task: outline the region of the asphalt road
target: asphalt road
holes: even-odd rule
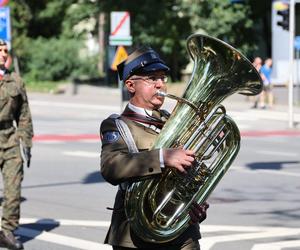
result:
[[[77,249],[112,249],[102,244],[108,227],[111,213],[106,207],[112,207],[116,187],[107,184],[99,173],[101,143],[98,134],[99,126],[102,120],[110,114],[120,112],[120,96],[117,90],[105,88],[83,88],[77,96],[66,95],[29,94],[35,130],[32,165],[29,169],[25,169],[22,197],[23,197],[21,226],[18,232],[27,250],[44,249],[66,250]],[[287,108],[279,105],[272,110],[253,110],[245,99],[236,98],[231,101],[226,101],[227,110],[237,123],[241,131],[242,141],[240,153],[228,172],[216,188],[209,200],[210,206],[207,219],[201,226],[202,238],[200,242],[203,250],[259,250],[300,249],[300,207],[299,196],[300,158],[299,154],[300,142],[300,128],[291,129],[287,127]],[[166,107],[172,108],[173,102],[167,102]],[[300,120],[299,115],[295,114],[296,119]]]

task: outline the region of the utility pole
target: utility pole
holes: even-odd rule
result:
[[[100,14],[99,12],[98,22],[99,26],[98,28],[99,46],[99,55],[98,68],[100,75],[103,75],[104,73],[104,65],[105,47],[105,34],[104,30],[105,28],[105,15],[102,11]]]
[[[290,48],[289,55],[289,61],[290,59],[289,66],[290,71],[289,74],[289,95],[288,102],[289,110],[288,115],[289,119],[288,120],[288,124],[289,128],[293,128],[294,127],[294,123],[293,102],[293,98],[294,78],[294,50],[295,30],[295,0],[290,0],[289,7],[289,50]]]

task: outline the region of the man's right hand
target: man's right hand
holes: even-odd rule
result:
[[[170,167],[175,168],[179,171],[183,173],[187,173],[186,172],[185,168],[191,167],[194,161],[195,157],[195,155],[194,151],[190,150],[186,150],[181,148],[170,148],[166,149],[163,149],[163,153],[164,163],[166,167]]]

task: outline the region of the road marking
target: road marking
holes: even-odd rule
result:
[[[280,136],[300,136],[300,131],[294,130],[295,131],[291,130],[250,130],[248,131],[241,131],[241,136],[244,137],[264,137],[271,136],[269,137]]]
[[[100,157],[100,153],[99,152],[95,152],[81,151],[64,151],[63,154],[64,155],[79,157],[95,158],[99,158]]]
[[[45,141],[49,142],[50,141],[79,141],[88,140],[92,141],[93,140],[98,140],[100,143],[100,136],[97,134],[42,134],[38,135],[35,135],[33,138],[34,141],[45,142]]]
[[[110,223],[109,221],[82,220],[78,220],[58,219],[49,219],[29,218],[21,218],[20,221],[21,224],[32,224],[51,225],[71,226],[78,226],[97,227],[109,227]]]
[[[112,250],[111,246],[99,243],[61,235],[27,228],[23,224],[38,224],[66,226],[77,226],[100,227],[108,228],[111,222],[107,221],[99,221],[56,219],[20,218],[21,225],[16,232],[18,234],[30,238],[44,241],[67,246],[73,247],[77,249],[88,250],[96,250],[100,249],[107,250]],[[267,238],[284,237],[298,235],[300,232],[300,228],[272,227],[240,226],[224,225],[206,225],[204,224],[201,229],[201,233],[226,232],[239,232],[235,234],[229,234],[218,236],[211,236],[213,237],[205,236],[199,241],[203,250],[210,250],[216,243],[225,242]],[[283,248],[300,246],[300,241],[298,240],[293,241],[287,240],[288,241],[273,242],[253,245],[255,246],[251,250],[262,250],[266,249],[273,250],[280,250]]]
[[[16,231],[16,234],[34,239],[40,240],[57,244],[76,248],[78,249],[87,250],[111,249],[111,247],[103,244],[71,237],[48,232],[35,230],[27,228],[21,227]]]
[[[263,173],[268,174],[291,176],[296,177],[300,177],[300,173],[288,172],[279,170],[275,170],[257,169],[253,170],[249,169],[247,169],[243,166],[232,166],[228,169],[237,171],[242,172],[253,174]]]
[[[241,118],[242,120],[245,116],[245,121],[247,117],[249,121],[251,120],[258,119],[256,120],[263,119],[267,119],[281,121],[288,121],[288,116],[287,112],[283,112],[267,110],[250,110],[242,112],[238,111],[232,111],[228,112],[229,115],[235,117],[243,117]],[[298,122],[300,121],[300,114],[294,114],[294,120]]]
[[[106,111],[111,110],[117,112],[121,111],[119,106],[105,105],[100,105],[84,104],[74,103],[58,102],[54,102],[42,101],[32,100],[31,102],[30,100],[30,105],[39,106],[44,106],[52,108],[53,107],[70,108],[74,108],[78,109],[78,108],[82,109],[99,110],[104,110]]]
[[[269,228],[271,229],[261,231],[254,233],[253,232],[249,233],[242,233],[218,236],[214,236],[210,237],[209,236],[205,237],[199,241],[201,244],[201,249],[205,250],[209,250],[210,249],[217,243],[235,241],[247,240],[256,239],[269,238],[278,237],[282,237],[287,236],[296,235],[300,233],[300,229],[296,228]],[[264,249],[268,249],[270,248],[266,248]]]
[[[265,249],[272,250],[281,250],[285,248],[290,248],[299,247],[296,249],[299,249],[300,247],[300,240],[290,240],[286,241],[283,241],[268,243],[257,244],[253,246],[254,247],[250,250],[267,250]]]
[[[256,153],[260,154],[269,155],[284,156],[292,157],[296,157],[299,155],[295,153],[284,152],[272,151],[263,150],[259,150],[261,151],[256,151]]]

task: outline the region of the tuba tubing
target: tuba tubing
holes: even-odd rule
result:
[[[236,157],[240,147],[240,135],[239,130],[235,123],[226,113],[225,107],[220,104],[225,98],[235,93],[247,95],[255,95],[260,93],[263,85],[259,74],[247,58],[233,47],[218,39],[209,36],[196,34],[189,37],[187,41],[187,49],[194,63],[192,76],[182,97],[179,97],[158,91],[158,95],[177,100],[177,104],[156,140],[152,149],[181,147],[193,150],[195,154],[195,160],[193,166],[187,170],[187,174],[183,175],[171,168],[164,168],[161,175],[133,183],[127,187],[125,198],[125,209],[126,215],[132,229],[139,237],[148,242],[162,243],[173,240],[185,231],[189,225],[190,218],[188,213],[193,202],[200,204],[207,200],[210,195],[222,178]]]

